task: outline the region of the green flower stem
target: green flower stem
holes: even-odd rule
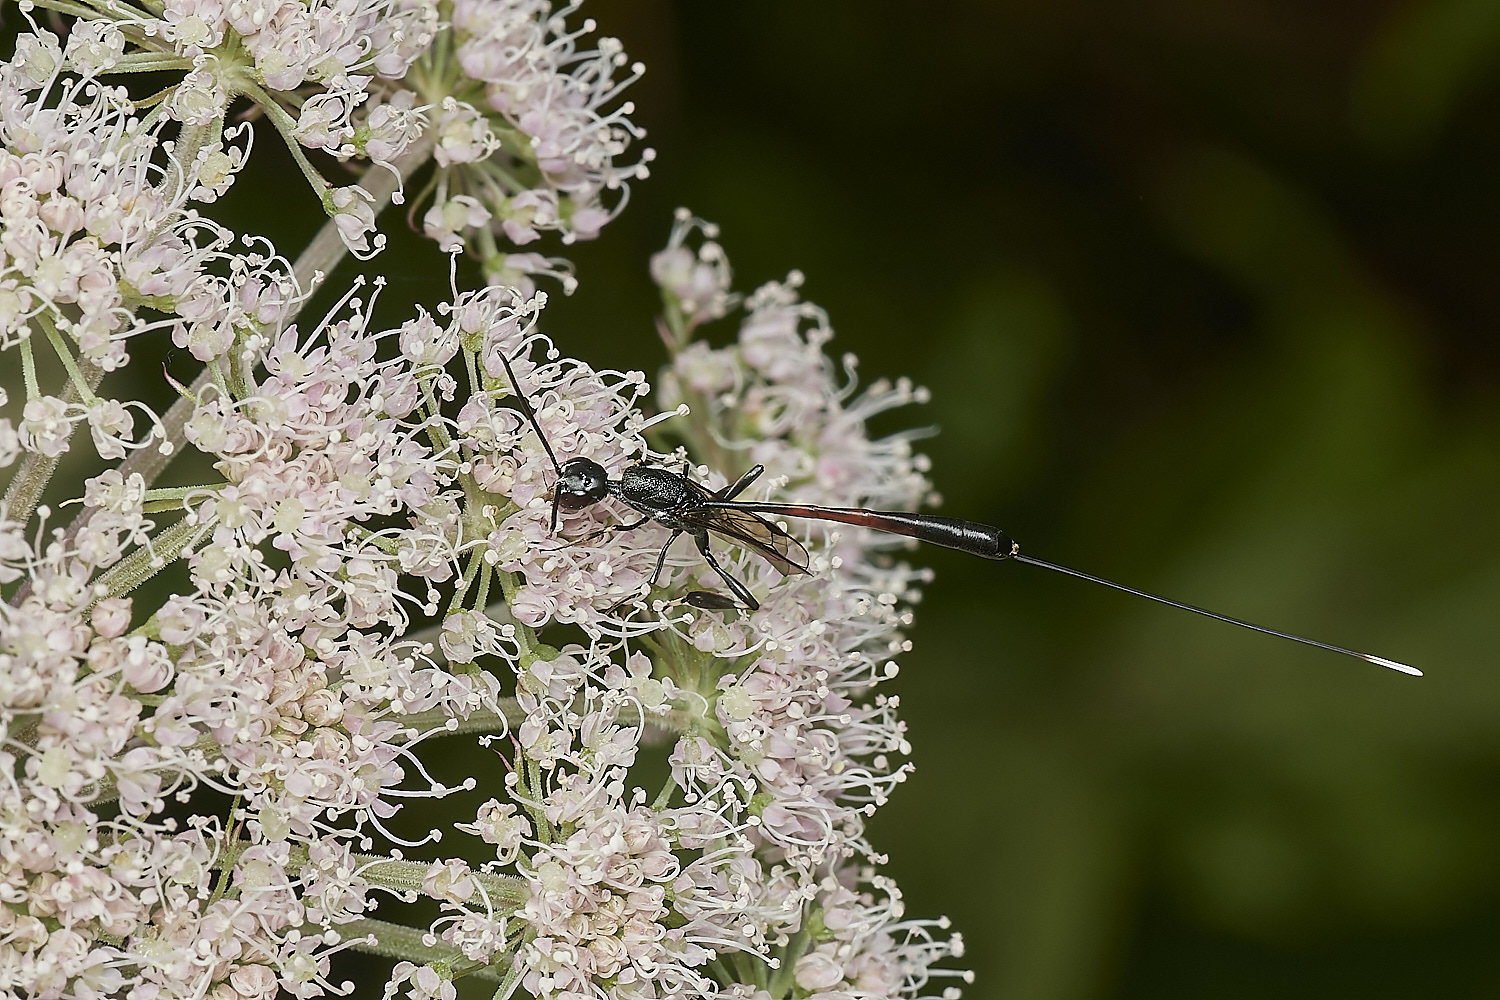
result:
[[[389,556],[399,556],[400,543],[388,536],[378,534],[358,524],[352,524],[346,530],[346,537],[376,549]]]
[[[440,89],[432,103],[439,103],[442,96],[451,93],[454,85],[458,82],[456,76],[450,76],[450,58],[453,47],[454,31],[451,27],[438,33],[426,57],[418,61],[417,66],[425,68],[422,64],[428,64],[431,68],[430,75],[426,78],[429,84],[434,80],[439,82]],[[444,16],[451,18],[451,13]]]
[[[526,716],[514,698],[497,699],[500,713],[486,709],[475,710],[467,718],[453,720],[457,724],[451,727],[447,725],[451,717],[441,710],[433,710],[400,716],[399,720],[405,725],[424,733],[431,732],[432,737],[462,735],[503,733],[524,721]],[[399,717],[391,717],[392,722]]]
[[[663,308],[661,319],[670,334],[670,338],[663,338],[667,343],[670,353],[674,356],[687,346],[691,337],[691,332],[687,326],[687,319],[681,307],[680,301],[676,295],[664,288],[661,293]]]
[[[42,395],[36,369],[34,350],[31,337],[27,336],[20,341],[19,348],[21,353],[23,382],[28,401],[38,398]]]
[[[142,510],[146,513],[160,513],[187,509],[186,501],[190,497],[196,496],[203,499],[221,492],[226,484],[170,488],[148,490],[143,498]]]
[[[193,60],[163,52],[132,52],[121,56],[109,70],[110,73],[136,73],[166,71],[179,71],[186,72],[193,69]]]
[[[509,1000],[520,984],[523,973],[521,968],[513,966],[506,974],[499,987],[493,995],[491,1000]],[[530,939],[529,935],[526,940]]]
[[[162,187],[176,187],[179,196],[192,188],[196,175],[196,160],[198,153],[208,140],[211,127],[207,125],[190,125],[184,124],[180,128],[172,147],[168,177],[163,183]],[[222,119],[218,119],[219,128],[216,134],[222,136]]]
[[[210,904],[223,899],[232,887],[233,862],[249,846],[246,842],[235,839],[238,829],[237,825],[226,834],[226,851],[220,858],[219,873],[210,897]],[[225,815],[233,818],[242,806],[242,795],[236,792]]]
[[[372,167],[361,180],[361,185],[374,199],[372,207],[377,217],[390,202],[397,189],[429,160],[432,149],[432,139],[426,134],[414,141],[408,149],[394,164],[399,178],[389,170]],[[293,267],[293,274],[301,288],[309,288],[318,274],[326,276],[342,261],[347,252],[334,221],[329,219],[299,256]]]
[[[394,893],[427,895],[422,885],[433,862],[391,858],[383,855],[352,853],[351,858],[359,870],[359,877],[371,884]],[[512,911],[525,905],[531,897],[526,881],[517,876],[503,876],[480,871],[471,871],[470,875],[496,910]],[[243,853],[253,845],[245,840],[232,840],[214,863],[213,868],[232,867]],[[287,865],[289,873],[301,877],[309,863],[307,849],[301,846],[291,846]]]
[[[104,590],[103,597],[126,595],[157,574],[164,567],[174,561],[196,540],[212,529],[218,518],[214,517],[199,519],[193,524],[185,517],[159,533],[153,540],[150,548],[143,546],[99,577],[96,584]]]
[[[525,762],[525,774],[528,782],[518,789],[524,797],[523,805],[533,821],[538,839],[542,844],[550,844],[554,842],[554,828],[542,809],[540,804],[546,793],[542,780],[540,766],[536,760],[528,758]],[[521,773],[519,758],[517,764],[517,774]]]
[[[445,618],[464,608],[464,600],[483,562],[483,550],[476,550],[470,555],[469,562],[460,585],[456,588],[445,614]]]
[[[23,524],[28,522],[57,469],[61,456],[46,456],[36,452],[28,452],[9,483],[3,500],[8,518]],[[79,363],[82,384],[92,393],[103,379],[105,372],[85,359]],[[80,401],[78,385],[71,381],[64,386],[60,395],[64,402],[71,405]],[[22,343],[24,364],[25,350],[30,343],[29,339]],[[76,436],[79,428],[75,424],[69,440]]]
[[[474,607],[483,608],[488,603],[489,590],[494,574],[493,569],[487,561],[482,565],[479,589],[474,601]]]
[[[49,343],[69,376],[70,384],[76,389],[79,400],[84,406],[92,406],[98,401],[93,392],[96,382],[92,386],[88,384],[88,378],[75,361],[72,351],[45,311],[37,315],[37,320],[44,329]]]
[[[142,120],[141,129],[146,130],[154,128],[157,121],[165,109],[165,99],[172,95],[175,89],[175,85],[163,88],[148,96],[132,101],[137,110],[148,108],[152,110]]]
[[[392,859],[378,855],[354,854],[353,859],[360,869],[360,877],[373,884],[394,892],[412,892],[424,894],[423,883],[431,866],[431,862]],[[492,905],[499,909],[516,909],[524,905],[531,897],[525,880],[515,876],[503,876],[472,870],[469,874],[483,890]]]
[[[467,960],[457,948],[440,941],[429,945],[424,941],[429,931],[371,918],[360,918],[349,922],[336,925],[335,930],[354,950],[393,959],[410,961],[418,965],[430,965],[448,974],[444,978],[472,977],[492,982],[502,982],[502,970],[493,966],[477,966]],[[373,936],[375,944],[359,940]],[[309,928],[309,934],[319,929]]]
[[[678,787],[674,778],[669,777],[649,808],[654,812],[661,812],[669,806]]]
[[[452,445],[452,440],[441,417],[441,405],[432,392],[435,382],[435,378],[421,378],[420,383],[424,402],[422,411],[428,416],[423,429],[435,452],[442,453],[448,452]]]
[[[492,230],[488,228],[482,228],[475,234],[479,245],[481,259],[487,264],[492,261],[496,261],[509,255],[501,253]]]
[[[476,173],[490,181],[493,186],[505,196],[512,196],[521,191],[528,190],[531,184],[513,174],[491,158],[470,165]],[[529,143],[519,139],[507,144],[505,140],[511,132],[491,120],[492,131],[502,140],[502,149],[519,160],[526,161],[535,157],[535,152]],[[518,138],[520,133],[514,133]],[[536,171],[539,178],[540,171]]]
[[[267,116],[282,137],[302,173],[320,199],[333,187],[317,170],[306,157],[296,136],[297,123],[277,100],[255,83],[247,79],[236,80],[235,86],[240,92],[249,97],[264,110]]]
[[[518,644],[519,662],[524,665],[530,662],[529,658],[545,652],[551,652],[553,657],[557,655],[555,650],[540,642],[536,632],[530,627],[516,620],[513,637]],[[500,584],[507,609],[512,602],[521,585],[517,574],[505,572],[496,572],[496,579]],[[542,657],[547,660],[552,657]]]
[[[465,349],[462,353],[466,372],[469,382],[471,395],[477,395],[485,390],[484,381],[480,374],[478,364],[479,355],[477,351]]]
[[[239,399],[243,397],[243,392],[236,392],[230,383],[232,372],[226,370],[226,359],[230,367],[234,364],[232,359],[218,358],[209,363],[206,369],[212,383],[225,399]],[[236,378],[233,383],[242,390],[244,385],[243,380]]]
[[[773,972],[767,989],[773,1000],[781,1000],[789,994],[794,986],[795,966],[810,942],[811,938],[804,917],[802,929],[798,931],[782,954],[780,967]]]

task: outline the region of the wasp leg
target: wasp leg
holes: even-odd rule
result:
[[[683,602],[690,606],[704,610],[738,610],[742,607],[736,599],[727,595],[704,591],[691,591],[683,597]]]
[[[760,606],[745,585],[725,571],[711,553],[708,533],[703,530],[694,535],[697,546],[706,561],[741,602],[751,611],[758,610]]]
[[[654,586],[662,571],[667,553],[671,545],[684,532],[681,530],[676,530],[671,535],[667,541],[663,546],[660,552],[657,564],[648,582],[648,586]]]
[[[647,584],[648,588],[656,586],[656,582],[662,571],[667,553],[671,545],[683,532],[679,530],[673,533],[661,549],[656,566]],[[608,609],[607,613],[613,614],[641,595],[634,595],[625,599]],[[653,519],[648,517],[629,525],[611,527],[635,528]]]
[[[629,531],[640,527],[651,521],[652,517],[645,517],[637,521],[627,524],[616,524],[607,526],[582,538],[569,542],[567,547],[575,546],[584,544],[617,531]]]
[[[764,471],[764,466],[758,464],[747,472],[736,482],[717,492],[714,496],[716,500],[732,500],[752,484]]]

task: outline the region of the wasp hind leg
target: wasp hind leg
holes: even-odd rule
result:
[[[717,492],[714,496],[719,500],[732,500],[752,484],[764,471],[763,465],[757,464],[744,474],[740,479]]]
[[[705,591],[690,591],[683,597],[683,602],[689,606],[703,610],[737,610],[742,609],[742,605],[734,598],[728,595]]]
[[[705,530],[694,535],[697,547],[707,563],[720,577],[747,610],[754,611],[759,609],[759,604],[745,585],[727,572],[717,561],[710,550],[709,537]],[[722,595],[712,595],[707,592],[697,591],[689,595],[688,602],[696,607],[704,607],[706,598],[716,598],[723,601]],[[695,595],[703,595],[695,601]]]

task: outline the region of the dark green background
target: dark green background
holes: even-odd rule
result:
[[[934,402],[899,419],[942,428],[926,448],[948,513],[1000,523],[1032,553],[1276,626],[1420,664],[1419,681],[1034,571],[924,551],[936,570],[898,683],[918,771],[874,823],[913,914],[949,913],[968,939],[977,999],[1494,996],[1500,989],[1500,536],[1494,519],[1500,492],[1500,297],[1500,2],[1122,2],[677,4],[620,0],[588,8],[652,68],[633,94],[661,157],[624,217],[578,255],[582,290],[554,313],[553,332],[597,362],[651,369],[656,356],[641,265],[679,203],[719,222],[743,289],[797,266],[867,376],[910,374],[933,390]]]
[[[1500,295],[1500,3],[1495,0],[1017,0],[1005,3],[671,3],[666,0],[591,0],[586,10],[651,68],[632,94],[659,161],[600,241],[573,249],[582,289],[549,309],[547,327],[565,349],[598,365],[653,370],[661,363],[645,266],[680,203],[719,223],[743,290],[797,266],[867,377],[913,375],[935,398],[878,429],[930,423],[942,432],[926,443],[946,513],[1000,523],[1031,553],[1228,612],[1423,666],[1421,681],[1206,621],[1027,568],[922,551],[936,571],[898,681],[918,771],[873,823],[914,916],[949,913],[968,939],[976,999],[1493,996],[1500,988],[1500,684],[1495,676],[1500,545],[1494,514],[1500,493]],[[245,179],[224,205],[241,227],[270,232],[289,251],[316,226],[311,195],[288,165],[277,181]],[[373,268],[393,275],[386,308],[442,301],[446,270],[433,247],[400,234]],[[281,159],[275,136],[262,133],[259,154]]]

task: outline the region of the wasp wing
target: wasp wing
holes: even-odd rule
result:
[[[683,522],[706,529],[761,555],[785,575],[807,575],[808,554],[800,542],[779,527],[753,512],[726,507],[688,509],[678,515]]]

